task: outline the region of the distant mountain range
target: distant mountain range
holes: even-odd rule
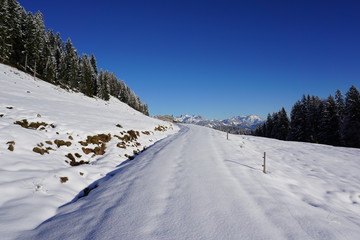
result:
[[[246,131],[253,130],[260,124],[264,123],[264,120],[260,117],[256,115],[240,116],[233,117],[229,119],[219,120],[210,120],[206,119],[201,116],[197,115],[182,115],[178,117],[174,117],[175,121],[183,123],[187,123],[210,127],[221,130],[226,131],[234,132],[244,130]]]

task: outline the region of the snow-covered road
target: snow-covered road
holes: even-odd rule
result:
[[[243,136],[230,136],[230,140],[226,140],[226,134],[207,128],[190,125],[182,125],[178,133],[158,142],[132,161],[124,163],[115,171],[108,174],[108,180],[102,182],[85,197],[59,208],[57,215],[42,224],[34,230],[22,233],[21,239],[244,239],[355,239],[360,234],[359,217],[359,198],[343,207],[343,203],[334,201],[345,197],[327,200],[321,192],[329,189],[319,189],[335,179],[346,181],[353,176],[343,171],[328,182],[325,176],[330,176],[325,167],[318,169],[315,162],[307,171],[296,169],[304,163],[295,160],[293,165],[284,163],[284,159],[294,153],[293,149],[298,149],[305,155],[310,150],[316,152],[316,145],[299,143],[290,143],[281,149],[282,141]],[[275,162],[272,167],[278,166],[278,170],[269,168],[269,174],[263,174],[261,166],[262,149],[277,148],[273,155],[280,159],[276,166]],[[360,198],[360,193],[349,191],[359,186],[358,181],[347,187],[351,196]],[[319,170],[319,179],[310,177],[307,173],[313,170]],[[339,151],[334,148],[319,145],[319,149],[329,149],[334,152]],[[336,191],[341,184],[334,183],[330,188]],[[347,154],[352,156],[359,152],[355,150]]]

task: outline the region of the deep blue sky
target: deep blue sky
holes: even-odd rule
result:
[[[150,114],[199,114],[209,118],[226,118],[238,115],[257,114],[264,117],[284,106],[289,112],[294,102],[304,94],[317,95],[324,98],[340,89],[345,93],[353,84],[360,88],[360,1],[302,0],[244,0],[232,1],[168,0],[160,1],[114,0],[94,1],[84,0],[62,1],[36,0],[27,1],[19,0],[27,11],[35,12],[39,10],[43,13],[46,26],[60,33],[65,41],[69,36],[79,53],[94,53],[101,68],[114,72],[129,85],[142,100],[149,104]]]

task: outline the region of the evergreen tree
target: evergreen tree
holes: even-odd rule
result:
[[[60,82],[65,85],[66,85],[75,90],[78,90],[78,86],[79,84],[78,80],[79,66],[79,58],[75,48],[73,46],[70,38],[69,37],[65,45],[65,49],[60,59],[61,64],[60,69]]]
[[[26,29],[24,43],[24,47],[25,61],[24,66],[25,64],[25,69],[28,70],[28,69],[32,72],[34,72],[36,67],[36,63],[37,61],[40,57],[41,50],[39,48],[39,43],[36,23],[35,18],[31,12],[27,12],[26,25]]]
[[[89,96],[93,96],[93,84],[95,76],[96,76],[89,58],[88,55],[84,54],[81,59],[80,70],[81,68],[80,85],[80,91],[86,95]]]
[[[277,132],[276,138],[282,140],[286,140],[287,137],[289,132],[289,119],[287,115],[286,111],[283,107],[278,113],[278,117],[279,121],[277,128],[278,129]]]
[[[345,108],[345,103],[343,95],[341,91],[339,90],[337,90],[335,94],[335,99],[338,111],[338,116],[339,114],[340,120],[341,120],[343,116]]]
[[[9,63],[22,68],[26,71],[53,83],[60,83],[75,90],[79,90],[89,96],[98,96],[105,100],[109,100],[110,95],[114,96],[135,109],[148,115],[148,106],[142,103],[139,97],[122,81],[116,78],[115,74],[101,71],[98,73],[95,56],[83,55],[80,59],[75,48],[72,44],[70,38],[64,43],[61,38],[59,33],[55,34],[50,30],[46,31],[42,13],[38,12],[34,15],[30,12],[25,11],[16,0],[0,0],[0,62]]]
[[[92,87],[93,91],[92,95],[96,96],[98,92],[98,87],[97,80],[98,72],[96,60],[95,56],[92,53],[90,60],[94,75],[93,74],[92,81]]]
[[[265,137],[267,137],[271,138],[271,136],[273,129],[273,118],[271,114],[268,114],[267,117],[265,129]]]
[[[293,141],[304,141],[306,140],[305,136],[306,122],[305,116],[306,114],[306,110],[304,105],[302,102],[304,101],[297,101],[293,106],[291,112],[290,119],[291,117],[290,126],[290,130],[287,139]]]
[[[98,93],[98,97],[107,101],[108,101],[110,97],[109,95],[108,84],[107,79],[109,74],[107,73],[109,72],[104,72],[101,70],[99,74],[98,81],[99,90]]]
[[[24,26],[26,22],[26,13],[25,11],[16,0],[8,0],[9,8],[10,15],[12,16],[9,20],[8,25],[10,26],[10,30],[8,34],[10,35],[11,40],[12,52],[11,50],[10,62],[15,65],[20,64],[23,59],[24,43]]]
[[[331,94],[326,101],[320,124],[319,129],[320,129],[319,138],[319,142],[322,143],[333,145],[340,145],[340,119],[338,107],[334,98]]]
[[[41,12],[36,12],[34,16],[34,18],[36,29],[36,36],[35,40],[36,48],[35,60],[37,65],[36,70],[37,74],[38,74],[43,77],[44,70],[46,66],[47,58],[45,54],[46,54],[46,44],[47,40],[46,29],[44,23],[43,16]]]
[[[0,10],[0,61],[4,63],[10,60],[12,50],[11,39],[11,33],[10,35],[11,26],[9,26],[10,19],[11,17],[10,13],[8,0],[3,0],[1,1]]]
[[[275,138],[281,140],[286,140],[287,137],[289,132],[289,119],[287,115],[286,111],[283,107],[279,112],[273,113],[272,115],[268,114],[267,121],[266,119],[265,123],[257,127],[257,129],[253,132],[258,136],[262,136],[271,138]],[[142,108],[141,104],[140,103],[140,108]]]
[[[358,89],[353,85],[346,94],[346,99],[343,119],[342,126],[341,125],[342,142],[345,146],[350,147],[360,147],[360,95]]]
[[[55,58],[56,50],[56,45],[55,43],[56,39],[54,33],[50,30],[49,29],[46,35],[46,42],[44,51],[44,55],[46,60],[46,63],[44,71],[44,76],[46,80],[52,83],[56,83],[57,81],[57,71],[58,73],[57,65],[56,56]]]
[[[96,60],[95,56],[92,54],[91,57],[90,61],[93,69],[96,75],[98,74],[98,72]]]

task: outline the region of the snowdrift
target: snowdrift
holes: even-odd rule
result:
[[[148,117],[112,97],[108,102],[95,98],[90,98],[80,93],[73,92],[34,78],[14,68],[0,64],[0,203],[0,234],[2,239],[13,238],[17,232],[35,227],[43,221],[54,215],[58,207],[70,201],[83,189],[93,182],[101,178],[128,159],[132,159],[157,141],[177,131],[177,127],[169,123]]]

